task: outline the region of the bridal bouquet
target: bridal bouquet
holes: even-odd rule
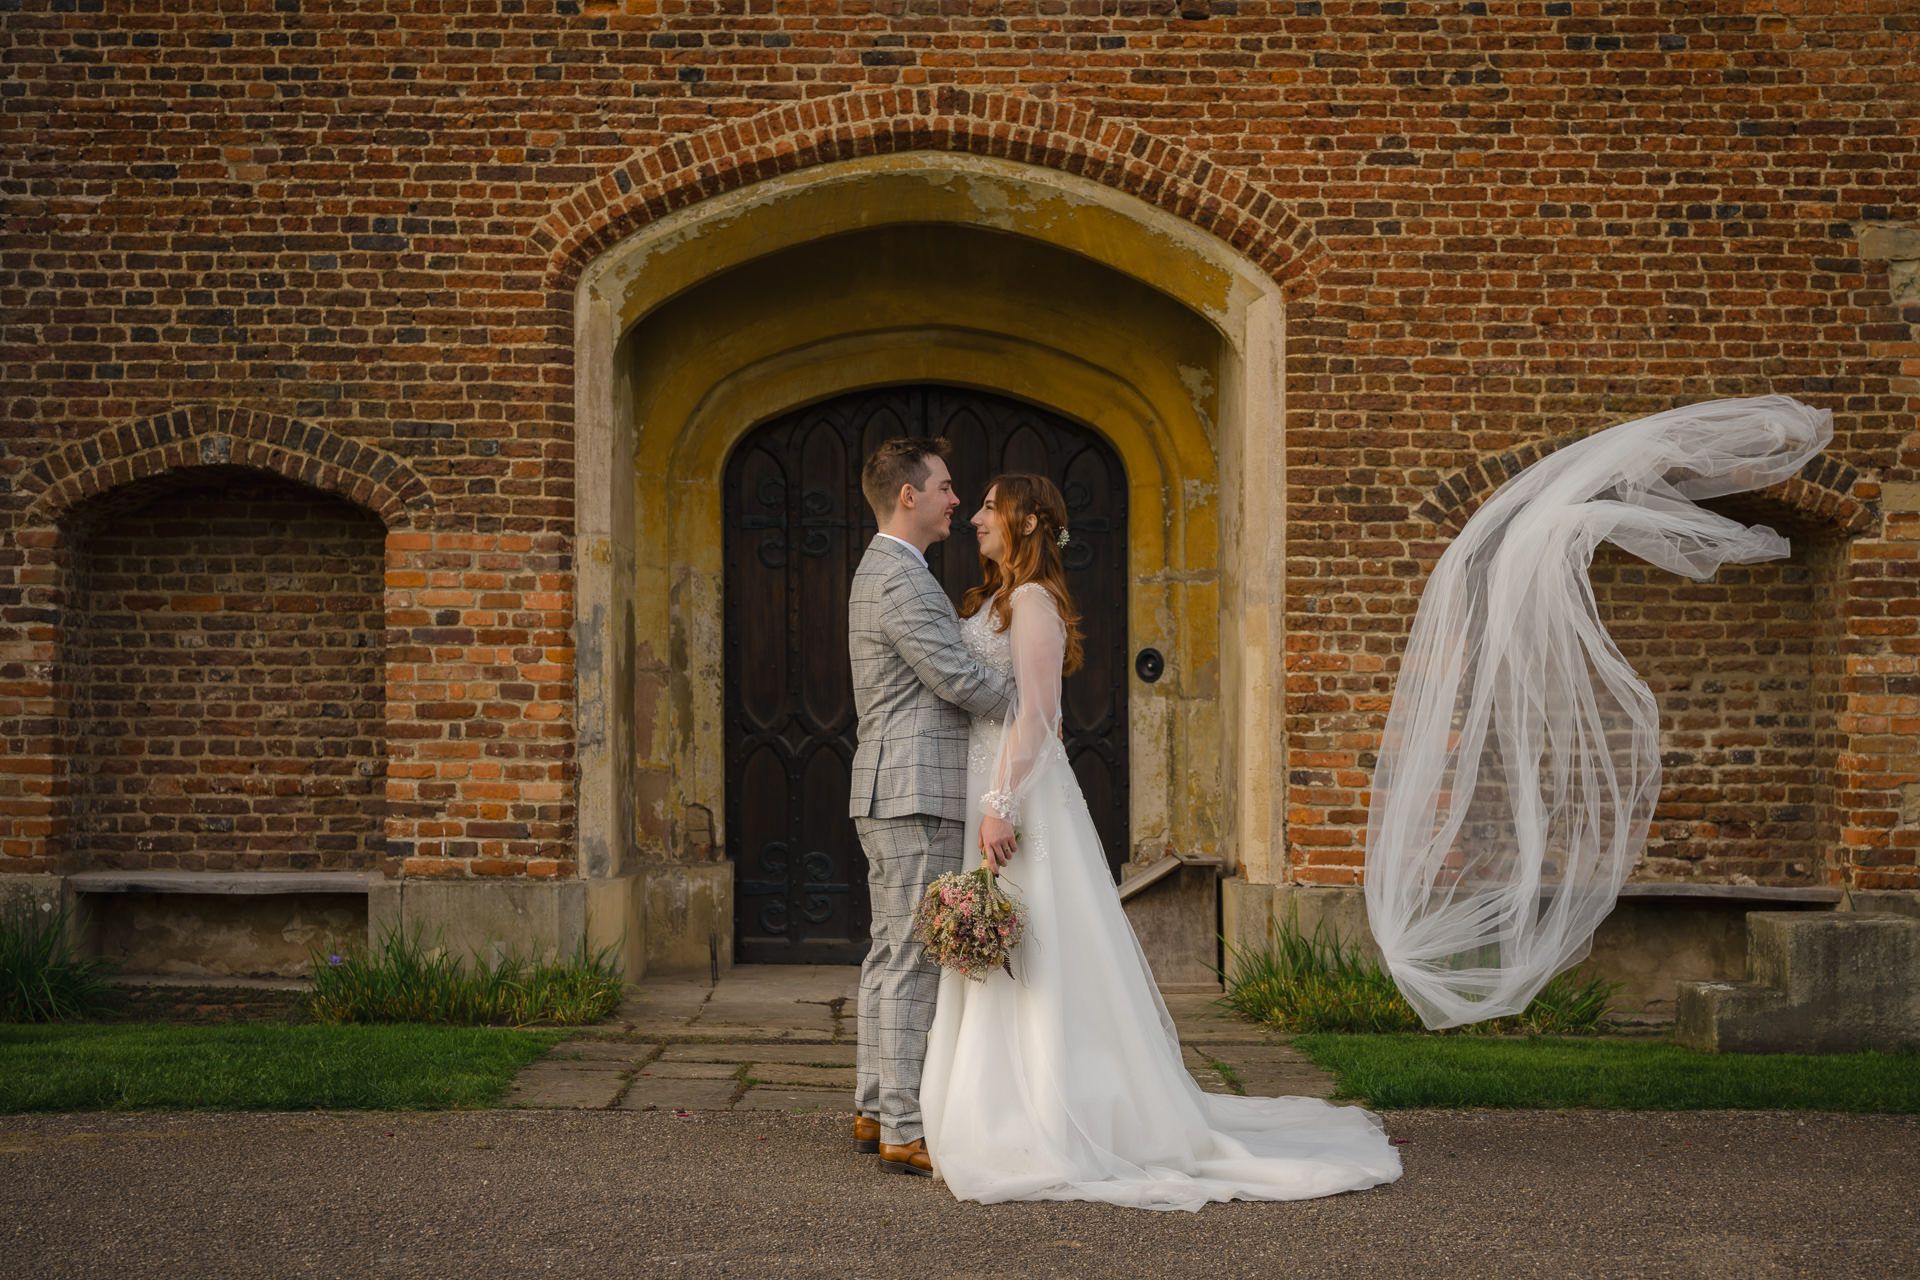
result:
[[[1023,934],[1023,907],[999,887],[996,875],[983,866],[972,871],[938,876],[929,886],[916,911],[914,937],[922,943],[929,957],[942,967],[953,969],[971,980],[982,981],[996,967],[1011,976],[1010,953]]]

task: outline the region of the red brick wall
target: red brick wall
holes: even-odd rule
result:
[[[357,506],[279,480],[214,471],[199,485],[165,491],[134,510],[75,514],[72,599],[60,659],[73,700],[68,869],[105,867],[216,870],[374,868],[384,845],[383,525]]]
[[[565,877],[576,873],[570,781],[574,741],[568,714],[573,675],[570,626],[570,561],[560,534],[420,532],[393,534],[388,540],[387,621],[396,638],[388,645],[389,733],[392,753],[387,791],[389,870],[409,875]]]
[[[535,686],[542,717],[477,748],[451,710],[484,699],[420,696],[439,716],[390,705],[390,744],[435,785],[392,798],[391,855],[421,869],[563,872],[569,821],[546,796],[569,779],[568,671],[573,473],[570,278],[595,247],[677,202],[814,159],[914,144],[998,150],[1099,174],[1216,230],[1287,281],[1291,854],[1302,879],[1344,881],[1356,876],[1369,762],[1418,584],[1447,536],[1418,510],[1440,483],[1486,456],[1704,396],[1784,391],[1836,409],[1836,452],[1871,486],[1913,428],[1920,344],[1888,289],[1888,264],[1859,258],[1855,228],[1911,214],[1920,195],[1920,33],[1906,5],[1560,2],[1091,4],[1000,15],[969,5],[732,5],[486,0],[435,5],[24,2],[6,15],[10,76],[0,103],[0,316],[0,738],[34,747],[0,763],[0,853],[29,859],[44,846],[49,768],[38,674],[56,624],[27,494],[49,449],[189,404],[214,403],[282,416],[399,462],[425,487],[411,553],[532,554],[548,609],[439,605],[501,615],[491,644],[420,639],[436,683]],[[1882,813],[1900,774],[1884,744],[1842,757],[1835,802],[1849,815]],[[1919,881],[1920,830],[1844,822],[1850,847],[1890,860],[1884,882]],[[966,89],[967,98],[908,103],[923,125],[868,131],[865,92],[920,86]],[[681,177],[614,217],[634,174]],[[1015,147],[1004,103],[1038,111]],[[446,777],[467,751],[499,777]],[[459,786],[496,788],[452,814]],[[1845,663],[1868,660],[1851,630]]]
[[[1830,798],[1836,758],[1832,730],[1839,684],[1830,643],[1839,539],[1763,511],[1749,510],[1740,517],[1772,526],[1793,540],[1792,560],[1726,567],[1709,582],[1694,582],[1609,549],[1597,557],[1592,577],[1601,614],[1623,655],[1646,682],[1660,705],[1663,785],[1645,855],[1635,877],[1653,880],[1707,879],[1766,884],[1822,884],[1839,836]]]

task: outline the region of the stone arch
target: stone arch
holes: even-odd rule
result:
[[[580,868],[592,937],[612,935],[620,919],[639,918],[648,968],[705,966],[709,935],[731,938],[731,873],[712,831],[717,698],[705,696],[719,650],[717,477],[733,442],[765,418],[840,391],[917,379],[971,385],[1031,400],[1094,427],[1120,450],[1130,488],[1130,648],[1153,645],[1174,657],[1154,696],[1199,689],[1192,704],[1129,699],[1136,730],[1168,745],[1150,781],[1167,802],[1166,848],[1219,849],[1259,882],[1285,873],[1284,759],[1277,728],[1284,713],[1284,317],[1286,297],[1273,268],[1300,255],[1275,248],[1263,264],[1192,217],[1074,171],[958,149],[907,149],[909,134],[887,134],[892,152],[869,146],[847,158],[740,171],[715,195],[690,177],[674,207],[631,202],[587,232],[588,206],[559,207],[549,228],[550,288],[572,287],[575,386]],[[1062,271],[1100,272],[1106,288],[1143,300],[1120,312],[1085,313],[1099,331],[1039,320],[1065,296],[992,258],[954,289],[965,314],[928,309],[927,298],[830,290],[792,295],[743,292],[740,281],[784,263],[819,264],[837,243],[893,235],[958,246],[968,235],[1036,248]],[[757,328],[815,305],[842,307],[833,323],[760,343]],[[1133,833],[1138,858],[1162,847],[1142,836],[1144,754],[1136,754]],[[1158,342],[1183,333],[1205,342],[1206,359],[1172,358]],[[746,304],[695,313],[717,291]],[[1113,336],[1145,311],[1132,348]],[[913,95],[859,95],[866,104],[915,102]],[[866,268],[837,277],[868,290]],[[577,263],[586,245],[603,246],[590,263]]]
[[[1810,460],[1797,476],[1759,491],[1754,497],[1786,507],[1815,522],[1832,524],[1846,537],[1860,536],[1876,527],[1879,515],[1872,500],[1855,492],[1862,477],[1856,468],[1824,453]],[[1574,433],[1525,444],[1482,458],[1443,479],[1414,509],[1415,514],[1450,533],[1457,533],[1486,499],[1503,483],[1533,463],[1582,438],[1584,433]]]
[[[78,504],[128,484],[175,469],[214,466],[241,466],[278,475],[347,499],[375,513],[390,531],[410,527],[434,508],[426,483],[402,460],[386,452],[282,415],[201,403],[109,428],[57,449],[28,467],[19,491],[27,500],[27,525],[52,525]]]
[[[551,295],[562,301],[591,261],[638,228],[694,203],[808,167],[873,155],[915,151],[968,152],[1078,175],[1141,200],[1202,230],[1279,283],[1288,298],[1302,297],[1331,259],[1326,250],[1279,196],[1196,152],[1123,121],[1107,118],[1069,103],[943,86],[856,91],[783,106],[660,146],[638,150],[624,164],[560,197],[532,231],[532,242],[547,253],[546,283]]]

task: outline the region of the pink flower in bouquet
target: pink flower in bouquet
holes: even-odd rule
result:
[[[929,886],[916,911],[914,936],[921,942],[930,958],[943,967],[953,969],[970,979],[982,980],[997,967],[1012,976],[1009,958],[1023,931],[1023,911],[1019,904],[1005,893],[991,872],[982,867],[969,872],[940,876]]]

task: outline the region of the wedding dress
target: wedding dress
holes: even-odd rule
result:
[[[957,1198],[987,1203],[1010,1200],[1089,1200],[1142,1208],[1196,1210],[1210,1201],[1303,1199],[1373,1186],[1399,1177],[1401,1162],[1376,1116],[1316,1099],[1219,1096],[1201,1092],[1183,1065],[1177,1033],[1118,898],[1089,812],[1058,735],[1064,629],[1047,588],[1029,582],[1013,592],[1011,628],[998,632],[990,606],[962,623],[962,635],[973,654],[1016,677],[1017,696],[1005,723],[976,719],[970,733],[967,867],[979,866],[978,830],[983,802],[1015,823],[1019,847],[1001,882],[1025,905],[1027,929],[1012,958],[1013,978],[998,972],[981,983],[943,970],[921,1087],[927,1143],[936,1171]]]

